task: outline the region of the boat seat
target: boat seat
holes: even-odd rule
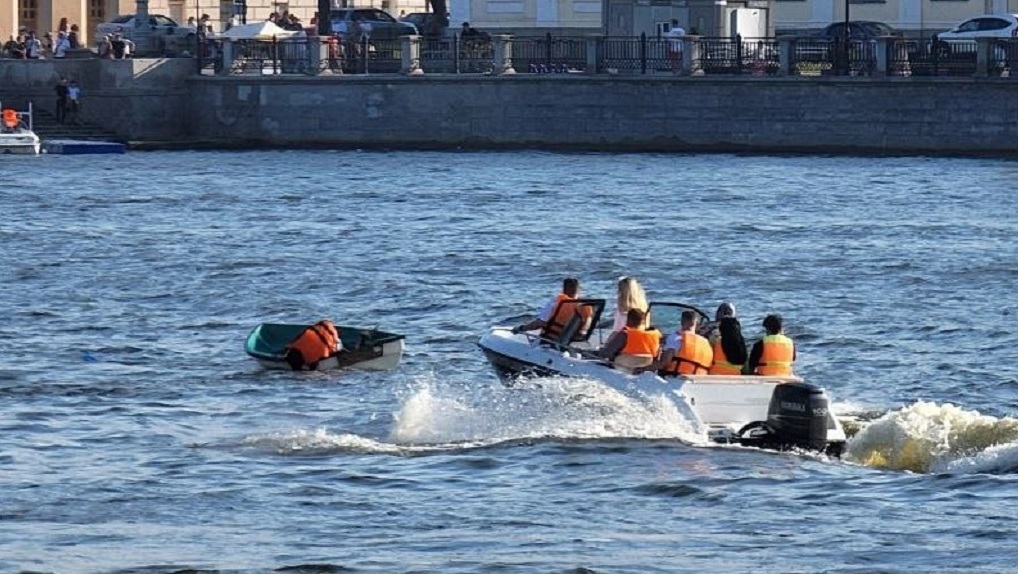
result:
[[[576,337],[582,325],[583,319],[578,313],[574,313],[572,317],[568,321],[564,327],[555,343],[562,347],[566,347],[570,345]]]
[[[650,355],[641,355],[621,354],[616,356],[613,362],[613,366],[617,369],[628,373],[632,373],[634,369],[649,367],[654,362],[654,358]]]

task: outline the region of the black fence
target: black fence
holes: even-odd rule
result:
[[[862,76],[948,76],[1009,75],[1018,62],[1018,40],[1005,39],[985,45],[983,58],[979,58],[980,46],[974,42],[947,43],[942,41],[895,38],[868,40],[833,41],[822,38],[689,38],[684,41],[653,37],[564,37],[548,35],[541,37],[519,37],[511,39],[511,67],[518,73],[545,74],[571,74],[575,73],[632,75],[653,74],[737,75]],[[373,40],[367,37],[354,40],[305,38],[269,41],[232,41],[231,74],[316,74],[326,70],[348,74],[397,73],[402,69],[404,39]],[[496,64],[492,39],[449,37],[420,39],[419,66],[427,73],[468,74],[490,74]],[[204,41],[196,46],[199,73],[222,72],[224,46],[219,41]],[[312,49],[323,55],[312,58]]]

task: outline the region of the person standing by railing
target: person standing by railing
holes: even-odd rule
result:
[[[71,48],[66,32],[63,31],[59,31],[53,47],[53,54],[54,58],[62,59],[66,57],[68,52]]]
[[[334,32],[327,38],[328,56],[328,65],[330,70],[334,73],[342,73],[343,63],[343,45],[340,36],[338,32]]]
[[[685,31],[679,24],[677,19],[671,19],[670,27],[666,35],[667,41],[668,59],[670,60],[673,73],[677,75],[681,72],[683,56],[683,39],[686,35]]]

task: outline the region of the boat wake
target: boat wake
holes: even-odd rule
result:
[[[844,458],[849,461],[877,468],[925,473],[1007,473],[1018,472],[1018,419],[987,416],[949,404],[940,405],[928,402],[918,402],[901,409],[889,412],[864,427],[849,441]]]
[[[488,444],[525,439],[587,439],[610,438],[674,439],[698,445],[705,439],[693,431],[692,426],[666,396],[631,397],[618,392],[596,381],[573,378],[550,377],[533,379],[514,387],[492,386],[458,389],[425,384],[410,393],[395,416],[391,439],[398,444],[437,444],[460,443]]]
[[[633,397],[621,394],[597,382],[571,378],[537,378],[513,388],[496,385],[467,386],[446,384],[432,380],[417,380],[403,392],[387,437],[372,438],[353,433],[338,433],[323,429],[298,429],[248,437],[243,440],[244,446],[291,456],[310,456],[343,453],[407,456],[482,448],[520,441],[636,438],[641,439],[670,439],[696,445],[705,444],[705,437],[698,435],[670,400],[663,396]]]

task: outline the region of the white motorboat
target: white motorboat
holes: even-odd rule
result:
[[[28,110],[20,112],[11,108],[2,108],[2,116],[0,116],[0,155],[7,154],[21,154],[36,155],[40,153],[41,142],[39,137],[32,130],[32,104],[29,103]]]
[[[604,299],[580,299],[573,304],[590,305],[592,320],[587,331],[583,333],[578,316],[568,323],[557,341],[546,340],[534,333],[513,333],[510,327],[494,327],[479,340],[478,344],[502,380],[511,386],[520,376],[557,376],[580,377],[599,381],[623,393],[667,396],[690,422],[694,431],[701,430],[709,440],[720,443],[731,443],[781,450],[796,448],[824,452],[836,456],[840,455],[847,438],[840,422],[833,416],[825,390],[795,377],[728,375],[684,375],[676,377],[663,377],[651,372],[633,374],[596,355],[597,344],[590,341],[605,305]],[[706,315],[694,307],[678,303],[651,303],[652,324],[678,325],[678,317],[683,309],[694,309],[706,320]]]

